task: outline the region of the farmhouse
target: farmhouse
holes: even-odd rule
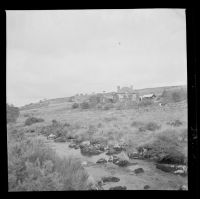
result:
[[[128,100],[133,101],[137,101],[138,97],[138,94],[133,90],[133,86],[127,87],[122,87],[121,89],[119,85],[117,88],[117,94],[116,92],[119,101],[126,101]]]

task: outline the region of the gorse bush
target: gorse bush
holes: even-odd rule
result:
[[[138,107],[146,107],[152,105],[153,105],[153,101],[150,99],[143,99],[143,100],[138,102]]]
[[[35,123],[44,122],[44,119],[40,118],[32,117],[30,117],[26,119],[25,124],[25,125],[29,125],[27,126],[34,124]]]
[[[140,151],[145,148],[147,151],[145,155],[146,158],[155,159],[157,162],[162,163],[182,164],[183,164],[186,162],[187,154],[184,153],[183,147],[181,142],[179,139],[180,133],[185,133],[185,131],[178,132],[173,130],[166,130],[164,131],[159,133],[154,139],[149,141],[149,142],[138,147],[138,151]]]
[[[56,154],[54,150],[48,147],[41,140],[33,139],[35,140],[24,139],[18,140],[12,139],[8,139],[8,177],[9,191],[45,191],[68,190],[88,190],[89,188],[87,183],[88,175],[86,171],[82,167],[80,163],[77,159],[71,158],[61,158]]]
[[[82,102],[80,105],[81,109],[89,109],[90,107],[89,103],[87,102]]]
[[[79,104],[78,103],[74,103],[72,106],[73,109],[75,109],[79,107]]]
[[[19,108],[15,107],[11,105],[8,105],[7,103],[7,123],[11,123],[16,122],[17,118],[18,118],[20,113]]]

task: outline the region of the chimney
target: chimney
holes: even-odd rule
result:
[[[133,91],[133,85],[132,85],[130,87]]]

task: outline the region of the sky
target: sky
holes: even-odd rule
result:
[[[6,74],[7,102],[19,106],[38,101],[45,98],[48,99],[71,96],[76,94],[108,91],[116,91],[118,85],[123,86],[128,86],[132,85],[136,89],[165,86],[186,85],[187,81],[186,33],[186,21],[184,9],[124,9],[114,10],[69,10],[33,11],[6,11],[6,29],[7,53]]]

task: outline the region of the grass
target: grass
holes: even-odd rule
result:
[[[170,131],[175,129],[179,139],[181,140],[182,144],[186,149],[187,143],[187,105],[184,101],[180,103],[175,103],[169,104],[163,109],[157,105],[152,106],[128,109],[117,110],[114,108],[104,111],[96,109],[87,109],[87,111],[79,109],[71,109],[72,103],[62,104],[44,109],[37,109],[37,115],[45,119],[48,127],[43,127],[43,134],[49,134],[55,132],[64,132],[67,137],[76,137],[78,142],[86,140],[93,140],[101,138],[105,139],[108,143],[123,142],[129,146],[128,149],[132,151],[133,150],[149,141],[155,140],[158,134],[164,132],[168,129]],[[183,124],[179,126],[172,126],[167,124],[168,122],[178,120]],[[52,119],[59,121],[60,125],[53,127],[51,123]],[[31,113],[28,111],[22,111],[22,114],[26,114]],[[163,142],[162,137],[160,142],[167,145],[167,141]],[[69,105],[69,110],[64,108]],[[19,118],[20,121],[23,121],[23,118]],[[64,126],[65,123],[69,125]],[[144,129],[140,129],[141,126]]]
[[[86,190],[90,189],[87,182],[88,178],[88,174],[81,165],[81,164],[78,160],[71,157],[66,159],[67,158],[61,158],[56,154],[54,150],[48,147],[44,144],[42,140],[34,139],[28,139],[24,137],[20,140],[15,139],[12,135],[20,132],[9,132],[8,147],[8,177],[9,191],[46,191],[69,190]]]

